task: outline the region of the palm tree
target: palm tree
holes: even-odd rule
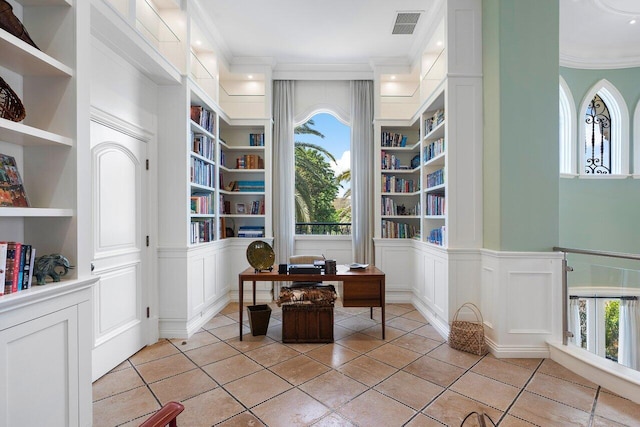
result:
[[[296,169],[295,170],[295,211],[296,217],[301,222],[311,222],[310,216],[311,196],[310,190],[319,179],[314,179],[314,165],[309,162],[308,156],[303,155],[303,150],[311,149],[323,154],[335,164],[338,164],[334,155],[321,146],[312,143],[296,141],[295,146]],[[319,131],[312,128],[315,124],[312,118],[303,124],[295,128],[294,133],[297,134],[314,135],[324,139],[326,137]],[[351,177],[351,170],[345,170],[336,177],[336,182],[339,184],[343,182],[349,182]],[[351,222],[350,208],[339,212],[342,221]],[[350,189],[346,192],[344,197],[349,197],[351,193]]]

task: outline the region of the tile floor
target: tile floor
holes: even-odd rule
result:
[[[214,426],[385,426],[458,426],[470,411],[484,411],[500,426],[640,426],[640,405],[620,397],[569,371],[549,359],[497,359],[490,355],[481,357],[453,350],[410,304],[387,304],[387,340],[380,340],[380,311],[374,309],[374,320],[369,319],[369,309],[342,308],[338,302],[335,309],[335,344],[281,344],[281,312],[274,304],[267,336],[252,337],[247,322],[243,342],[238,339],[238,305],[232,303],[188,340],[163,340],[140,351],[93,384],[93,426],[137,426],[164,403],[173,400],[182,402],[186,409],[178,418],[179,427]]]

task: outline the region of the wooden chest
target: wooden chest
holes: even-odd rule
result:
[[[282,341],[285,343],[330,343],[334,342],[333,324],[334,320],[333,305],[303,304],[282,304]]]

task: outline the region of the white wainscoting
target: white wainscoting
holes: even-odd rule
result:
[[[562,254],[550,252],[539,253],[527,252],[502,252],[482,250],[481,283],[481,307],[485,320],[485,334],[490,351],[497,357],[549,357],[548,341],[561,340],[562,330],[562,307],[561,270]]]

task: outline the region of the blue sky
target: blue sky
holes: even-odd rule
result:
[[[327,113],[319,113],[312,117],[315,123],[312,127],[325,135],[325,139],[312,135],[295,135],[295,141],[306,142],[316,144],[324,147],[333,154],[337,162],[337,165],[330,161],[331,166],[336,174],[341,172],[350,168],[350,128],[342,123],[332,115]],[[346,188],[339,192],[341,196]]]

